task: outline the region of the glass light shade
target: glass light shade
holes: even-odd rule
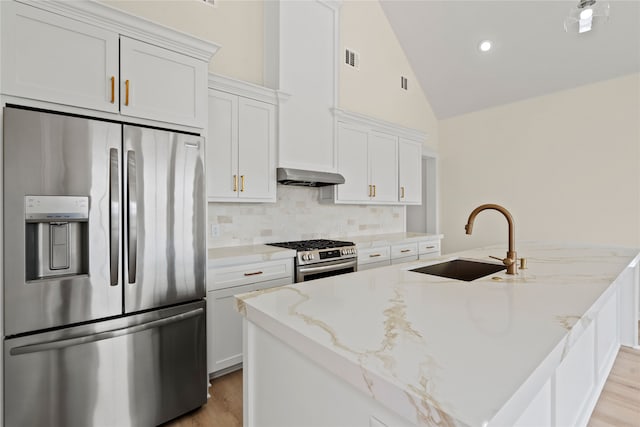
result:
[[[610,9],[609,2],[600,0],[588,6],[580,7],[580,4],[576,7],[570,10],[569,14],[564,21],[564,27],[566,32],[575,33],[582,33],[591,30],[593,24],[597,25],[600,22],[608,20]]]

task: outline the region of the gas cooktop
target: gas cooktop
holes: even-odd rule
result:
[[[354,243],[350,242],[324,239],[316,239],[312,240],[293,241],[285,242],[269,243],[268,245],[281,247],[289,249],[293,249],[297,251],[311,251],[321,249],[327,249],[343,247],[350,246],[354,246]]]

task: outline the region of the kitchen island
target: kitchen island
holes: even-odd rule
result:
[[[244,316],[244,425],[313,426],[388,426],[435,425],[439,426],[586,425],[620,345],[637,346],[637,336],[639,255],[636,249],[563,244],[519,243],[519,255],[527,258],[528,268],[514,277],[501,272],[468,282],[421,274],[408,270],[460,257],[487,260],[488,255],[503,255],[505,247],[482,248],[439,258],[338,276],[238,296],[238,309]]]

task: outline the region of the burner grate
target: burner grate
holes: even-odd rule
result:
[[[299,251],[308,251],[320,249],[326,249],[349,246],[354,246],[353,242],[340,241],[324,239],[314,239],[312,240],[292,241],[286,242],[269,243],[268,245],[281,247],[289,249],[293,249]]]

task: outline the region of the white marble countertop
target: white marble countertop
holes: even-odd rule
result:
[[[295,250],[288,249],[265,245],[259,245],[232,246],[228,247],[212,248],[208,249],[208,268],[213,268],[234,265],[268,261],[289,258],[293,258],[297,255]]]
[[[409,232],[402,232],[400,233],[391,233],[349,237],[344,239],[354,242],[359,249],[372,248],[382,246],[388,246],[400,243],[409,243],[430,240],[438,240],[443,238],[443,234],[429,234]]]
[[[631,262],[638,262],[638,249],[528,243],[518,243],[518,255],[528,259],[528,269],[520,271],[517,276],[508,276],[504,271],[469,283],[417,273],[407,270],[459,257],[487,260],[488,255],[502,254],[504,247],[484,248],[441,257],[435,260],[419,261],[296,284],[238,296],[238,310],[250,320],[304,353],[313,355],[315,361],[410,421],[424,425],[458,425],[481,426],[497,419],[506,402],[534,378],[548,378],[573,342],[584,330],[583,321],[599,298],[611,291],[614,280]]]

